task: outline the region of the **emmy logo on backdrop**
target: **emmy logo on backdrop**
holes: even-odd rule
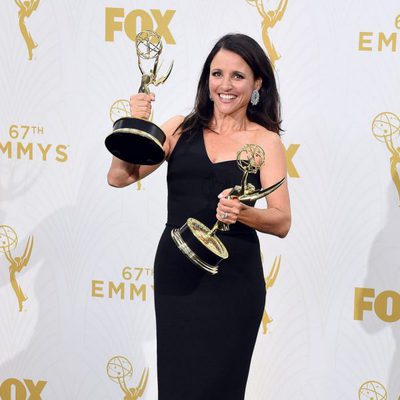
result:
[[[113,123],[117,120],[121,118],[127,117],[131,117],[130,107],[130,103],[129,100],[125,99],[121,99],[117,100],[111,105],[109,114],[110,118]]]
[[[31,254],[33,246],[33,237],[29,236],[23,255],[20,257],[13,257],[10,251],[18,245],[18,238],[14,229],[6,225],[0,225],[0,252],[3,253],[10,264],[9,266],[10,282],[13,289],[18,300],[19,310],[21,312],[23,308],[23,304],[27,299],[22,290],[16,278],[16,274],[20,272],[28,264]]]
[[[388,400],[386,388],[380,383],[376,381],[367,381],[360,386],[358,393],[358,399],[361,400]]]
[[[400,201],[400,179],[398,167],[400,166],[400,119],[396,114],[389,112],[382,112],[373,119],[372,126],[372,133],[377,140],[385,144],[391,155],[390,160],[390,169],[393,182],[397,190],[398,196]]]
[[[19,8],[18,14],[19,26],[21,33],[26,43],[28,51],[28,59],[32,60],[33,55],[33,51],[38,45],[33,39],[30,33],[27,28],[26,23],[26,19],[30,17],[37,8],[39,4],[40,0],[33,0],[27,1],[15,0],[15,2]]]
[[[265,281],[267,293],[268,295],[268,289],[272,287],[274,284],[277,278],[280,268],[281,260],[281,256],[276,256],[275,258],[272,266],[267,277],[265,277]],[[268,315],[267,309],[265,309],[263,314],[262,321],[263,335],[267,334],[268,330],[267,326],[274,320]]]
[[[281,20],[286,10],[288,0],[280,0],[278,5],[276,9],[272,10],[266,10],[263,4],[263,0],[245,0],[250,4],[256,7],[258,12],[263,19],[262,24],[262,38],[270,60],[273,66],[277,60],[281,58],[280,54],[277,51],[269,35],[270,29],[275,27],[276,23]]]
[[[144,393],[148,381],[149,373],[149,369],[147,368],[144,369],[138,386],[129,388],[126,383],[126,378],[132,376],[133,372],[133,368],[131,363],[126,357],[122,356],[115,356],[109,360],[106,368],[108,377],[115,382],[118,383],[125,396],[124,396],[123,400],[136,400],[140,398]]]

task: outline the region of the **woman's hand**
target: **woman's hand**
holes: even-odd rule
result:
[[[235,197],[227,198],[232,189],[226,189],[218,195],[219,201],[216,211],[216,218],[220,221],[227,224],[233,224],[237,221],[240,214],[246,206],[242,203]]]
[[[148,94],[144,93],[138,93],[130,97],[130,105],[131,113],[132,117],[136,118],[140,118],[148,120],[150,117],[152,109],[151,102],[155,100],[155,94],[153,93]]]

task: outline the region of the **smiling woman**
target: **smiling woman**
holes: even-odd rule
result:
[[[249,104],[253,92],[258,92],[261,87],[261,78],[255,79],[252,71],[248,64],[237,54],[223,49],[219,51],[211,62],[209,83],[210,93],[210,99],[215,103],[214,113],[217,119],[216,113],[222,114],[233,114],[242,110],[246,110]]]
[[[254,204],[243,204],[236,198],[226,197],[231,188],[241,182],[242,174],[236,163],[237,151],[247,144],[259,145],[265,152],[267,160],[257,173],[249,175],[248,182],[256,187],[270,187],[286,175],[285,153],[280,138],[280,104],[272,67],[262,48],[250,37],[240,34],[229,34],[218,41],[205,61],[198,86],[194,109],[187,117],[173,117],[161,127],[167,136],[164,147],[168,162],[168,220],[157,250],[154,267],[154,284],[156,314],[159,400],[243,400],[253,350],[265,304],[265,287],[257,231],[283,237],[288,233],[291,217],[287,183],[266,197],[266,208],[253,208]],[[182,226],[190,216],[210,227],[216,219],[231,226],[229,231],[219,234],[229,253],[229,258],[221,262],[218,275],[210,275],[190,262],[177,248],[171,238],[171,231]],[[145,177],[159,167],[133,165],[114,158],[108,176],[109,183],[120,188]],[[154,94],[138,94],[131,97],[132,117],[149,118]]]

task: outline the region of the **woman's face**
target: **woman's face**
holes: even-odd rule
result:
[[[213,100],[215,109],[224,114],[233,114],[240,110],[246,111],[253,89],[259,90],[261,86],[261,79],[255,80],[252,70],[246,62],[236,53],[223,49],[221,49],[215,56],[212,61],[210,66],[209,87],[210,95]]]

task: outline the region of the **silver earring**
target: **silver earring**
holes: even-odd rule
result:
[[[259,91],[255,89],[256,90],[252,90],[254,91],[252,92],[250,101],[253,106],[257,105],[259,101],[260,97]]]
[[[210,92],[209,94],[209,98],[212,103],[213,101],[213,99]]]

